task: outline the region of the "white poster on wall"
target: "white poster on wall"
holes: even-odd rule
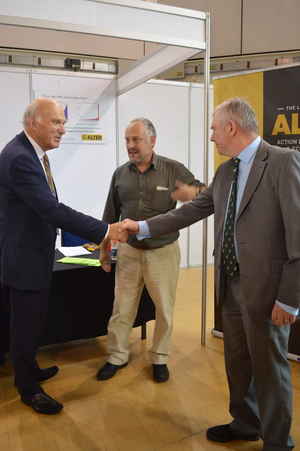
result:
[[[35,90],[35,98],[42,97],[48,97],[58,102],[63,108],[67,122],[65,125],[66,133],[62,138],[61,142],[65,144],[84,143],[107,143],[107,98],[106,94],[94,94],[67,92],[51,92],[47,90]]]

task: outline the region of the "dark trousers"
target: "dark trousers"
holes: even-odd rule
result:
[[[30,396],[42,391],[38,381],[38,375],[39,367],[36,361],[36,356],[38,349],[39,341],[43,328],[47,308],[49,289],[40,291],[26,290],[19,290],[9,286],[2,284],[4,300],[10,316],[10,355],[15,374],[15,382],[21,395]]]
[[[245,303],[239,273],[231,280],[227,280],[227,288],[225,301],[223,307],[223,320],[225,363],[230,393],[230,412],[234,419],[231,424],[232,429],[237,433],[245,435],[259,434],[264,442],[263,451],[290,451],[295,447],[290,434],[292,415],[292,403],[293,399],[290,364],[287,359],[288,345],[290,326],[281,327],[275,326],[270,318],[266,318],[262,324],[255,323],[251,317]]]

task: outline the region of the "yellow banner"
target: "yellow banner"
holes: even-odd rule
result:
[[[257,116],[261,136],[263,136],[263,72],[259,72],[257,73],[253,73],[229,77],[214,80],[214,108],[226,100],[233,97],[243,97],[251,104]],[[214,158],[214,170],[216,170],[221,163],[225,161],[227,157],[219,155],[215,147]]]

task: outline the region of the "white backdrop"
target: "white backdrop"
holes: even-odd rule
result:
[[[23,129],[22,123],[22,119],[25,108],[30,102],[30,73],[29,69],[20,69],[0,68],[0,91],[1,95],[0,110],[1,125],[0,144],[0,151],[4,146],[4,145]]]

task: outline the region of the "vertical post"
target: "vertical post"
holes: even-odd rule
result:
[[[209,95],[210,73],[210,14],[207,12],[206,21],[206,48],[205,55],[204,78],[204,155],[203,159],[204,177],[204,183],[208,186],[208,172],[209,150]],[[205,347],[206,337],[206,320],[207,274],[207,218],[203,222],[203,245],[202,268],[202,309],[201,332],[201,345]]]
[[[189,83],[188,104],[188,166],[187,166],[190,171],[192,170],[191,166],[192,154],[191,147],[192,143],[191,132],[191,116],[192,118],[191,109],[191,83]],[[187,227],[187,266],[189,269],[190,265],[190,248],[191,238],[190,227]]]

